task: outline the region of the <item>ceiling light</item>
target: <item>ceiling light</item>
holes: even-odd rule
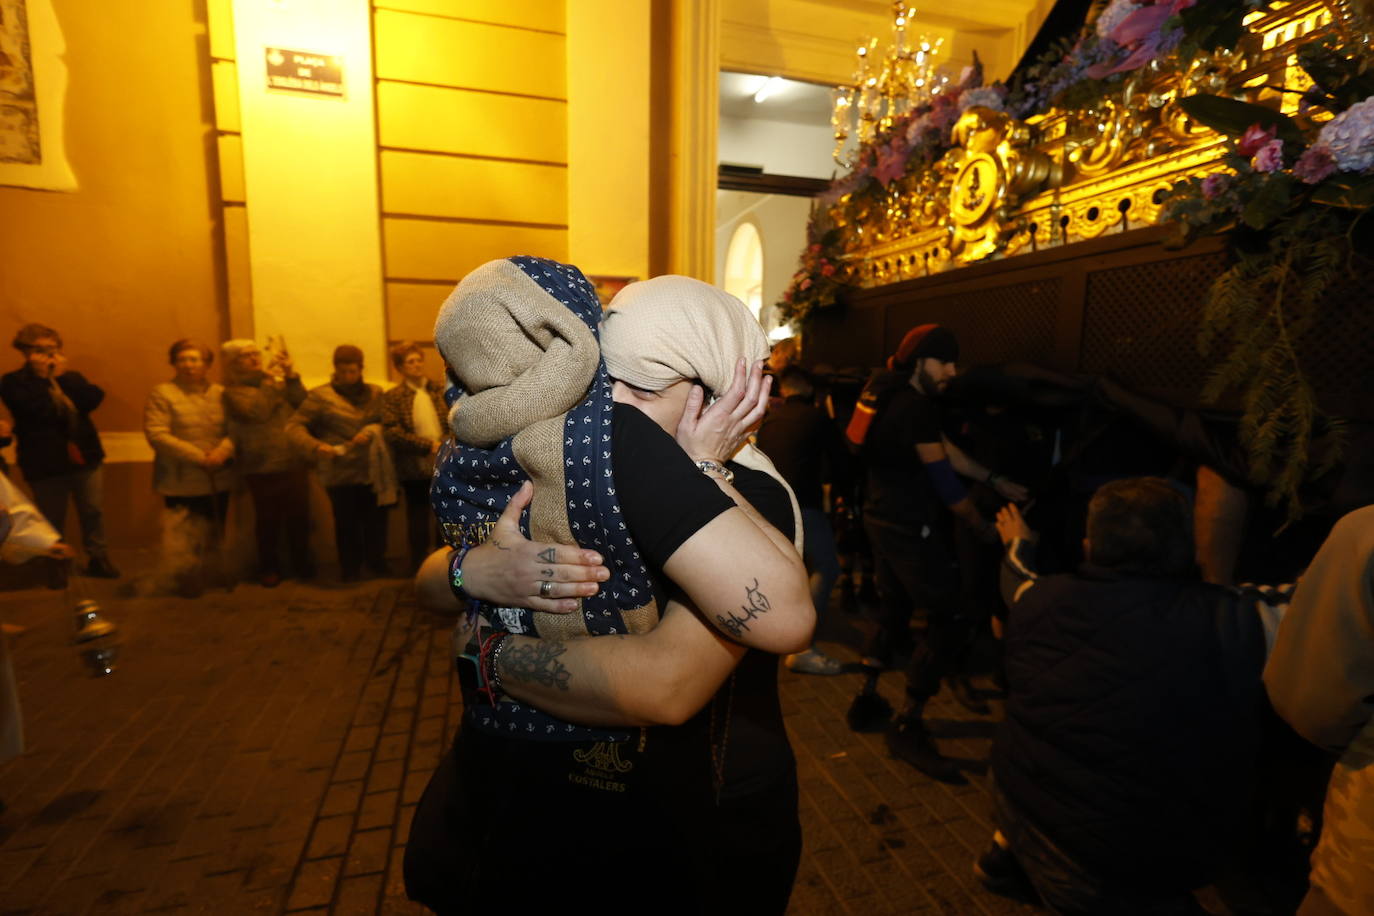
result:
[[[774,92],[782,85],[783,81],[781,77],[774,76],[770,78],[758,89],[753,98],[756,103],[762,103]]]

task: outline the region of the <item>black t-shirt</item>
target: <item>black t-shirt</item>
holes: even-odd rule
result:
[[[626,524],[650,571],[660,608],[664,603],[662,567],[679,546],[717,516],[735,505],[710,478],[700,471],[673,438],[644,413],[630,405],[615,403],[612,416],[613,470],[616,492]]]
[[[618,497],[630,531],[648,563],[660,607],[672,589],[662,574],[662,565],[681,544],[712,519],[734,505],[715,482],[700,472],[671,436],[635,407],[616,403],[613,412],[614,472]],[[702,755],[724,747],[724,798],[747,795],[792,774],[795,764],[783,723],[777,688],[777,655],[750,650],[712,702],[681,728],[665,730],[658,739],[675,742],[685,754]],[[767,474],[731,463],[736,490],[767,520],[789,539],[794,535],[794,517],[786,490]]]
[[[865,450],[868,466],[868,479],[865,508],[868,513],[882,520],[910,525],[926,523],[933,519],[939,502],[916,450],[917,444],[942,442],[941,412],[934,400],[921,394],[909,385],[902,385],[880,408],[866,439]]]

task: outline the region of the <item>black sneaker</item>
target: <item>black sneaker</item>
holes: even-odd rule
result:
[[[890,721],[893,711],[891,705],[878,693],[860,693],[853,700],[846,716],[850,729],[857,732],[872,732],[881,730],[887,726]]]
[[[956,763],[940,753],[924,724],[919,719],[903,718],[894,721],[887,731],[886,741],[889,752],[895,757],[911,765],[919,771],[935,780],[952,784],[964,784],[966,780]]]
[[[107,557],[100,556],[91,558],[83,572],[83,576],[90,577],[116,579],[121,578],[121,573],[115,568]]]
[[[989,847],[974,863],[973,870],[985,889],[1000,896],[1034,905],[1040,902],[1039,896],[1029,878],[1011,850],[993,840]]]
[[[968,677],[960,675],[949,679],[947,683],[956,701],[966,710],[977,715],[988,715],[992,712],[986,701],[980,696]]]

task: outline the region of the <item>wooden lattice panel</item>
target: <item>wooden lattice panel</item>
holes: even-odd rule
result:
[[[1110,375],[1135,391],[1169,392],[1190,401],[1195,400],[1205,380],[1206,367],[1197,350],[1198,321],[1212,280],[1225,268],[1226,254],[1219,252],[1203,255],[1088,272],[1079,368],[1086,373]]]
[[[919,323],[933,322],[947,325],[959,336],[961,348],[961,363],[968,365],[1017,361],[1030,361],[1049,365],[1053,360],[1056,314],[1061,298],[1061,278],[1052,277],[1034,281],[923,298],[895,307],[889,312],[887,332],[891,352],[909,328]]]

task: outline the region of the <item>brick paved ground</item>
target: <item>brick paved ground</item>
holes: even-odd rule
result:
[[[110,617],[122,625],[123,652],[116,675],[94,680],[80,667],[61,593],[34,590],[0,595],[0,618],[30,628],[12,644],[24,704],[29,751],[0,768],[0,795],[10,806],[0,818],[0,914],[178,912],[421,913],[404,899],[399,862],[414,806],[461,713],[447,655],[447,625],[416,608],[403,581],[344,588],[286,584],[271,592],[250,584],[195,600],[119,598],[110,582],[93,586]],[[937,784],[887,756],[879,736],[849,733],[842,720],[859,675],[822,678],[783,674],[784,709],[799,761],[805,852],[793,899],[793,913],[1031,913],[977,888],[969,867],[990,836],[987,795],[978,763],[986,757],[992,720],[969,716],[943,696],[931,706],[947,752],[970,760],[972,779],[965,787]],[[882,689],[894,700],[901,684],[896,674],[885,677]],[[831,634],[853,643],[852,633],[841,624]],[[827,642],[834,652],[852,660],[853,650]]]

